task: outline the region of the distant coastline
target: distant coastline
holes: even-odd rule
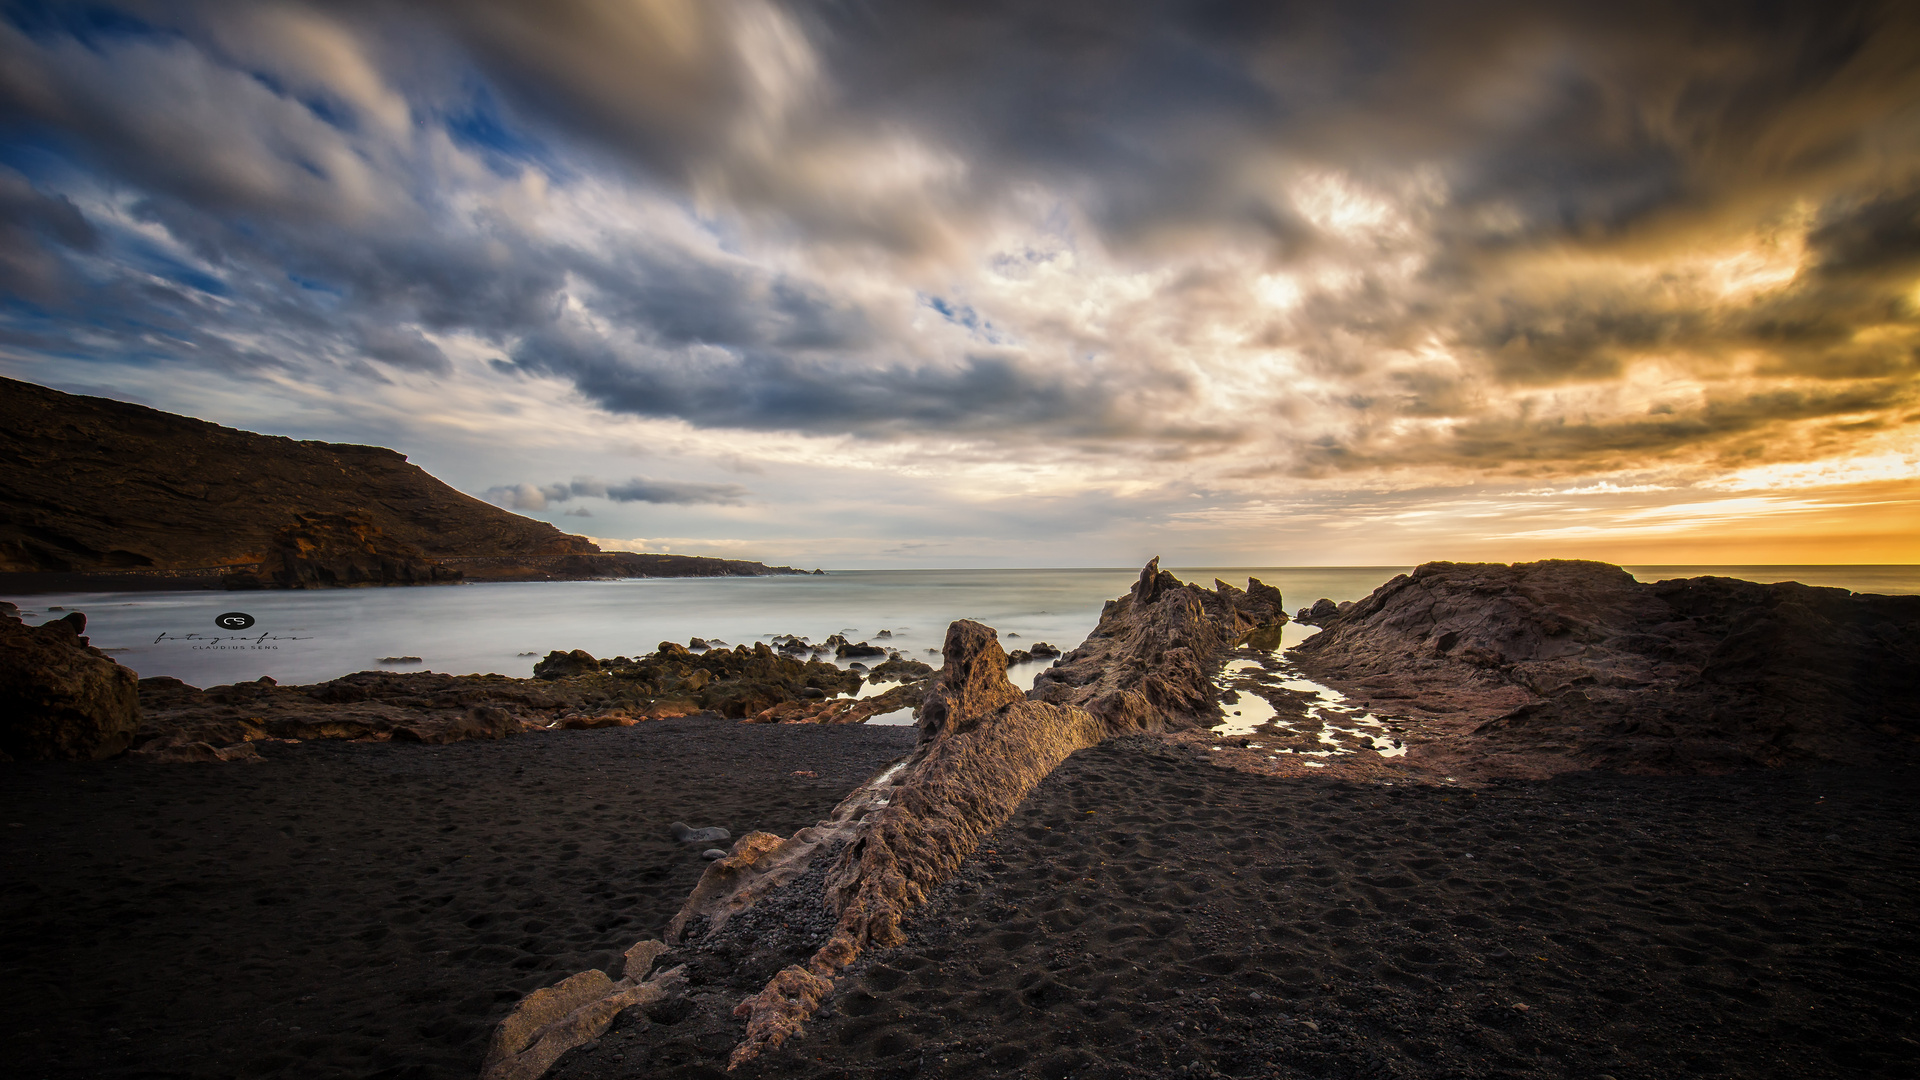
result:
[[[111,399],[72,395],[24,382],[0,379],[0,527],[0,592],[300,589],[487,581],[593,580],[601,578],[755,576],[806,572],[744,560],[603,551],[591,541],[456,491],[389,448],[287,439],[243,431]]]

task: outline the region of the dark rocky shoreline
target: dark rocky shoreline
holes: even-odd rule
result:
[[[8,853],[48,871],[3,894],[23,932],[5,945],[29,985],[57,990],[17,1006],[36,1075],[475,1076],[487,1032],[548,1022],[538,1062],[494,1055],[495,1075],[593,1077],[934,1076],[1908,1077],[1920,1061],[1920,927],[1907,896],[1920,880],[1920,772],[1912,751],[1915,600],[1701,580],[1643,588],[1596,563],[1427,567],[1317,621],[1330,625],[1300,662],[1395,719],[1406,757],[1289,768],[1217,736],[1224,660],[1277,639],[1278,592],[1184,585],[1153,566],[1025,696],[1004,681],[1007,656],[988,627],[956,622],[938,674],[907,670],[919,730],[869,728],[807,673],[849,678],[800,641],[694,655],[674,644],[638,660],[553,652],[526,686],[487,689],[450,677],[367,673],[315,687],[142,688],[142,703],[173,701],[171,722],[252,724],[241,745],[263,765],[177,766],[148,760],[2,765],[23,792],[20,826],[57,838]],[[199,875],[303,872],[326,907],[299,915],[332,926],[343,910],[386,913],[308,968],[233,919],[244,886],[225,881],[200,901],[168,860],[194,852]],[[272,726],[384,710],[482,718],[479,692],[526,698],[500,722],[547,736],[401,746],[402,724],[300,744],[276,741]],[[111,1008],[72,972],[100,966],[58,935],[109,948],[116,922],[153,918],[163,894],[192,912],[124,949],[122,967],[224,1002],[199,1013],[176,993]],[[622,957],[660,953],[651,1004],[530,1020],[541,987],[622,978]],[[1847,678],[1836,648],[1876,667],[1840,690],[1819,739],[1770,740],[1786,757],[1728,754],[1820,703],[1806,691]],[[251,971],[327,989],[289,999],[330,1034],[226,1001],[214,987]],[[391,784],[415,824],[347,827],[326,859],[283,798],[349,825],[388,812],[363,803]],[[1695,726],[1621,741],[1607,725],[1649,700]],[[129,1009],[103,1050],[46,1046]],[[630,886],[618,848],[673,873]],[[733,848],[700,858],[706,824],[729,829]],[[36,825],[40,802],[74,819],[78,832]],[[129,797],[87,804],[85,784],[109,780]],[[478,944],[450,950],[447,906]],[[574,920],[563,942],[544,936],[556,916]],[[1527,724],[1543,701],[1559,726]]]

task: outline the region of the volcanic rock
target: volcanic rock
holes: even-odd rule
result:
[[[430,672],[367,671],[308,686],[276,686],[269,681],[239,683],[200,690],[171,677],[140,680],[138,687],[143,715],[136,743],[177,737],[218,747],[261,738],[391,740],[436,743],[506,737],[526,732],[630,725],[651,717],[678,716],[709,710],[738,720],[785,702],[798,702],[808,690],[832,696],[858,690],[860,678],[822,661],[803,662],[776,654],[764,645],[710,650],[698,658],[676,643],[663,643],[656,653],[618,665],[601,663],[582,651],[552,653],[541,662],[548,674],[528,680],[496,675],[452,675]]]
[[[920,661],[894,657],[872,668],[868,675],[869,683],[916,681],[931,677],[936,671],[930,664]]]
[[[1583,767],[1659,773],[1709,772],[1825,762],[1913,761],[1920,750],[1920,596],[1873,596],[1791,583],[1762,584],[1712,577],[1641,583],[1616,566],[1596,562],[1547,561],[1516,565],[1431,563],[1391,580],[1292,653],[1305,672],[1381,709],[1414,712],[1420,727],[1408,731],[1408,764],[1532,775]]]
[[[858,699],[838,698],[819,700],[810,698],[778,704],[751,716],[747,722],[792,724],[803,723],[832,724],[862,724],[873,717],[906,709],[919,709],[924,700],[928,684],[924,680],[902,684],[877,695]]]
[[[1340,607],[1329,598],[1320,598],[1309,608],[1302,608],[1295,617],[1295,621],[1310,625],[1326,627],[1339,617]]]
[[[10,615],[0,615],[0,756],[18,760],[100,760],[127,750],[140,720],[136,675],[87,643],[84,614],[75,612],[35,628]]]
[[[1130,596],[1108,604],[1095,635],[1076,652],[1078,679],[1024,696],[1007,678],[1007,657],[992,629],[964,619],[950,625],[944,648],[945,665],[928,689],[920,713],[921,741],[914,753],[848,798],[831,828],[803,831],[790,841],[767,840],[765,854],[789,880],[802,871],[801,860],[840,836],[823,888],[837,919],[833,934],[806,964],[787,967],[734,1011],[747,1022],[746,1036],[730,1058],[733,1067],[792,1037],[833,988],[832,979],[869,946],[904,942],[901,921],[1006,819],[1030,789],[1074,751],[1116,735],[1199,723],[1219,712],[1208,679],[1232,643],[1261,626],[1285,619],[1276,594],[1255,596],[1220,584],[1212,593],[1186,585],[1158,569],[1157,558],[1147,565]],[[752,901],[756,865],[743,854],[742,881],[727,891],[732,911]],[[692,901],[675,923],[678,933],[694,914]]]
[[[459,581],[463,573],[427,556],[420,548],[387,536],[366,513],[298,513],[293,523],[277,532],[258,572],[231,574],[224,582],[229,589],[269,586],[286,589],[429,584]]]
[[[624,953],[623,977],[617,981],[599,969],[579,973],[524,997],[494,1031],[481,1070],[481,1080],[537,1080],[567,1051],[588,1043],[605,1033],[622,1010],[652,1004],[677,994],[685,981],[683,966],[648,975],[653,963],[667,948],[659,940],[638,942]]]
[[[732,576],[801,572],[757,563],[661,554],[603,553],[589,540],[496,507],[444,485],[391,449],[288,439],[241,431],[110,399],[70,395],[28,383],[0,379],[0,484],[0,572],[9,588],[323,587],[341,584],[409,584],[458,580],[543,580],[651,576]]]
[[[1182,583],[1170,573],[1159,570],[1157,558],[1148,563],[1129,595],[1107,602],[1095,630],[1085,642],[1036,676],[1032,698],[1081,706],[1104,718],[1116,730],[1208,727],[1222,715],[1212,677],[1226,649],[1251,632],[1287,621],[1279,591],[1251,578],[1247,592],[1218,581],[1213,591]]]
[[[568,652],[552,651],[534,666],[533,673],[534,678],[552,680],[601,671],[600,662],[583,650],[576,649]]]
[[[856,643],[845,643],[844,641],[835,648],[834,656],[841,659],[882,657],[887,655],[887,650],[864,641]]]

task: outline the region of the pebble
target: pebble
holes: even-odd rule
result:
[[[701,855],[704,859],[711,860],[717,860],[725,857],[727,853],[725,850],[717,848],[711,848],[703,851]]]

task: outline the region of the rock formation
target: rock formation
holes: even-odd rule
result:
[[[1106,603],[1097,626],[1087,640],[1036,677],[1032,696],[1038,700],[1087,708],[1117,730],[1210,727],[1221,714],[1212,678],[1221,654],[1239,638],[1261,627],[1287,621],[1280,591],[1253,579],[1245,592],[1217,580],[1213,591],[1180,583],[1172,574],[1159,570],[1157,558],[1148,563],[1129,595]]]
[[[1030,789],[1074,751],[1120,734],[1205,724],[1219,713],[1209,679],[1228,647],[1254,629],[1285,619],[1278,592],[1254,582],[1246,593],[1220,582],[1212,592],[1185,585],[1158,569],[1158,559],[1148,564],[1130,595],[1108,604],[1093,637],[1062,661],[1060,676],[1026,696],[1007,679],[1007,657],[991,628],[966,620],[951,624],[944,647],[945,665],[926,692],[918,720],[922,738],[916,752],[851,795],[830,820],[787,840],[759,832],[742,838],[729,856],[715,863],[673,926],[673,934],[719,935],[728,919],[804,874],[814,859],[831,858],[819,888],[836,921],[829,939],[803,963],[790,964],[734,1010],[748,1025],[729,1062],[734,1067],[793,1037],[833,989],[833,979],[869,946],[900,944],[902,920],[1009,816]]]
[[[649,976],[649,969],[667,947],[656,939],[637,943],[625,952],[623,976],[617,981],[599,969],[582,972],[528,995],[494,1031],[482,1069],[481,1080],[537,1080],[567,1051],[602,1036],[623,1009],[651,1004],[672,995],[684,981],[684,969],[677,967]]]
[[[1304,671],[1380,711],[1405,714],[1418,722],[1407,730],[1409,765],[1528,775],[1584,768],[1677,773],[1826,762],[1913,761],[1920,752],[1920,596],[1872,596],[1788,583],[1766,585],[1713,577],[1641,583],[1616,566],[1594,562],[1548,561],[1516,565],[1432,563],[1395,578],[1342,612],[1292,654]]]
[[[15,760],[100,760],[127,750],[140,719],[135,674],[87,643],[84,614],[75,612],[35,628],[9,614],[0,614],[0,758]]]
[[[194,746],[203,743],[212,751],[245,756],[237,747],[266,738],[387,740],[432,743],[501,738],[526,732],[630,725],[648,718],[712,711],[739,720],[786,703],[833,704],[826,695],[853,692],[860,678],[822,661],[801,661],[778,655],[763,644],[711,650],[698,656],[670,641],[638,660],[618,656],[602,662],[583,651],[552,652],[536,666],[536,678],[367,671],[308,686],[279,686],[270,679],[199,689],[167,676],[138,681],[143,717],[134,743],[148,760],[210,760]]]

